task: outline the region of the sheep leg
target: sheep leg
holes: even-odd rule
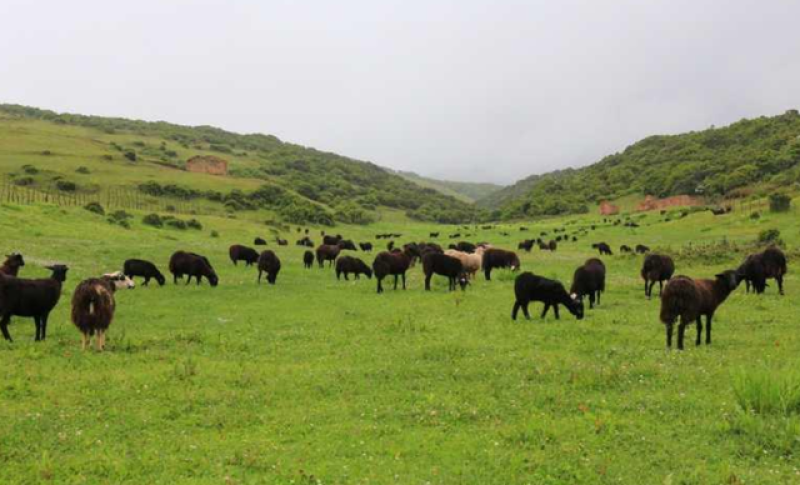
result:
[[[543,319],[544,319],[550,307],[550,304],[546,302],[541,315],[542,320]]]
[[[426,275],[425,280],[425,289],[426,291],[430,291],[431,290],[430,285],[430,283],[432,275]]]
[[[348,281],[349,281],[348,273],[346,272],[345,271],[344,276],[345,280]]]
[[[40,334],[41,336],[41,326],[40,317],[38,316],[34,316],[35,332],[35,341],[40,341],[41,339]]]
[[[143,286],[148,286],[149,283],[151,278],[149,277],[145,277],[145,282],[144,280]]]
[[[259,269],[258,276],[258,281],[257,279],[258,284],[261,284],[262,275],[262,271],[260,270]]]
[[[404,271],[401,276],[402,278],[402,284],[403,290],[406,290],[406,275]]]
[[[701,316],[698,316],[696,320],[696,327],[697,333],[696,342],[696,346],[700,346],[701,345],[702,325]]]
[[[491,276],[491,270],[488,268],[487,267],[484,271],[485,275],[485,280],[487,281],[491,281],[490,274]]]
[[[49,314],[46,314],[41,317],[41,340],[45,340],[46,338],[47,324],[48,324]]]
[[[711,343],[711,338],[712,322],[713,314],[709,314],[706,319],[706,345],[710,345]],[[699,321],[699,317],[698,317],[698,323]]]
[[[521,304],[518,300],[514,303],[512,311],[512,320],[516,322],[517,318],[518,312],[521,306]]]
[[[678,347],[679,351],[684,349],[684,344],[683,346],[684,340],[685,330],[688,322],[685,321],[682,317],[678,327]]]
[[[81,333],[82,337],[82,341],[81,350],[85,352],[87,345],[89,345],[90,341],[89,336],[87,333],[83,332]]]
[[[553,309],[554,307],[554,312],[556,320],[559,320],[560,318],[559,311],[559,307],[558,303],[555,303]]]
[[[667,323],[666,325],[665,323],[666,333],[666,338],[667,348],[670,349],[672,345],[673,329],[673,323]]]
[[[395,274],[394,277],[394,290],[398,289],[397,288],[398,283],[398,279],[399,275]]]
[[[779,289],[779,293],[780,295],[784,295],[783,282],[783,275],[778,275],[780,276],[776,276],[776,280],[778,284]]]
[[[663,280],[659,280],[659,297],[663,296],[662,295],[663,289]]]

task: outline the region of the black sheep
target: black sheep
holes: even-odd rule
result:
[[[641,244],[637,244],[635,248],[635,252],[638,254],[644,254],[650,252],[650,248],[647,246]]]
[[[106,279],[91,278],[83,281],[76,287],[72,300],[71,318],[74,325],[78,328],[82,335],[82,347],[83,351],[90,343],[90,338],[96,334],[95,345],[97,350],[102,351],[105,347],[105,332],[113,321],[116,305],[114,293],[116,288],[112,282]]]
[[[262,246],[267,245],[267,241],[260,237],[256,237],[254,240],[254,245],[258,246]]]
[[[2,266],[0,266],[0,272],[10,276],[18,276],[20,268],[25,266],[25,262],[23,256],[18,253],[13,253],[9,255],[8,254]]]
[[[280,246],[287,246],[288,244],[288,240],[279,238],[280,237],[276,237],[276,243]]]
[[[760,294],[764,292],[767,286],[766,279],[773,278],[777,281],[780,295],[784,295],[783,278],[787,271],[787,263],[786,258],[782,251],[778,248],[773,246],[760,253],[750,255],[740,267],[737,271],[741,279],[745,281],[747,293],[752,285],[755,293]]]
[[[570,293],[575,294],[581,300],[588,295],[590,309],[594,308],[595,301],[599,305],[601,293],[605,291],[605,283],[606,269],[603,262],[599,259],[595,258],[591,258],[575,271],[571,288]]]
[[[323,244],[326,245],[336,245],[342,240],[342,236],[340,235],[335,236],[329,235],[325,235],[323,238]]]
[[[324,244],[319,246],[316,250],[316,255],[318,264],[320,268],[324,268],[324,262],[327,261],[329,262],[329,266],[333,266],[334,262],[341,252],[341,248],[337,245],[330,245]]]
[[[377,292],[382,294],[383,290],[382,281],[386,276],[394,275],[394,289],[397,290],[398,277],[402,277],[403,289],[406,290],[406,278],[405,274],[411,265],[412,257],[403,251],[396,250],[392,252],[382,252],[377,255],[373,263],[373,269],[377,282]]]
[[[532,240],[528,239],[528,240],[521,241],[518,245],[518,249],[523,250],[527,252],[530,252],[534,244],[534,240]]]
[[[425,287],[426,291],[430,291],[430,281],[434,273],[447,277],[449,281],[449,291],[455,291],[457,282],[463,291],[468,283],[468,277],[460,260],[456,258],[443,254],[434,252],[428,252],[422,259],[423,269],[425,276]]]
[[[621,254],[628,254],[632,252],[632,249],[627,245],[621,245],[619,250]]]
[[[551,252],[557,250],[557,242],[553,240],[550,240],[548,244],[548,248]]]
[[[519,270],[520,266],[520,261],[515,252],[492,248],[485,251],[483,256],[482,265],[486,280],[491,281],[491,273],[494,268],[509,268],[513,271]]]
[[[247,267],[257,263],[259,255],[256,250],[245,246],[236,244],[229,247],[229,256],[234,265],[238,265],[238,261],[244,261]]]
[[[663,292],[663,282],[671,279],[675,269],[674,263],[671,257],[665,255],[653,254],[648,254],[644,260],[641,275],[645,283],[645,294],[648,299],[651,299],[652,289],[657,281],[659,284],[659,297]]]
[[[314,244],[312,240],[307,236],[304,237],[296,241],[296,246],[314,247]]]
[[[697,329],[696,346],[701,344],[702,325],[701,316],[706,315],[706,345],[711,344],[712,321],[715,311],[738,286],[740,279],[736,271],[730,270],[716,275],[715,280],[705,279],[696,280],[685,276],[678,276],[670,280],[665,289],[661,298],[660,318],[666,328],[666,339],[667,347],[671,348],[674,323],[679,319],[678,334],[678,349],[683,351],[683,346],[685,328],[694,321]]]
[[[66,265],[54,265],[45,267],[52,272],[51,277],[46,279],[22,279],[0,273],[0,329],[5,339],[11,343],[12,339],[7,327],[12,316],[33,317],[36,328],[35,341],[45,340],[46,336],[46,331],[49,315],[60,299],[62,286],[65,280],[68,269]]]
[[[307,269],[311,268],[313,265],[315,257],[313,252],[309,250],[306,250],[304,254],[303,259],[304,267]]]
[[[430,238],[438,238],[440,234],[439,232],[431,232],[429,235]]]
[[[166,280],[164,276],[153,263],[145,260],[135,259],[129,259],[124,262],[123,272],[128,278],[141,277],[146,278],[142,286],[148,286],[151,279],[155,279],[161,287],[164,285]]]
[[[597,249],[601,255],[613,255],[613,253],[610,247],[607,243],[603,242],[599,243],[596,243],[592,244],[592,248]]]
[[[177,251],[171,257],[169,263],[169,270],[173,275],[175,285],[180,277],[181,280],[185,275],[189,277],[186,282],[187,286],[191,281],[193,277],[196,278],[197,284],[200,285],[202,276],[208,280],[212,287],[217,287],[219,279],[207,258],[196,254],[182,251]]]
[[[368,242],[361,242],[363,243],[359,243],[359,247],[363,252],[370,253],[372,252],[373,247],[372,243]]]
[[[583,319],[584,311],[583,303],[576,296],[568,294],[560,282],[535,275],[530,272],[524,272],[515,279],[515,301],[512,312],[512,319],[516,321],[518,313],[521,307],[526,319],[531,319],[528,308],[531,301],[544,302],[544,308],[540,318],[544,318],[552,305],[556,319],[560,319],[559,310],[559,305],[563,305],[579,320]]]
[[[338,242],[338,246],[343,250],[348,250],[357,251],[357,247],[356,246],[352,240],[341,240]]]
[[[336,266],[335,268],[337,280],[339,280],[341,275],[344,275],[345,280],[349,280],[348,276],[352,273],[355,275],[355,279],[360,279],[360,275],[364,273],[370,280],[372,277],[372,271],[367,264],[363,261],[361,259],[349,256],[343,256],[336,261]]]
[[[476,245],[472,243],[465,241],[459,241],[461,242],[457,243],[455,249],[462,252],[469,253],[474,253],[476,249]]]
[[[258,259],[258,282],[260,285],[263,272],[267,274],[267,280],[269,284],[275,284],[279,272],[281,268],[281,262],[277,255],[272,250],[265,250],[260,255]]]

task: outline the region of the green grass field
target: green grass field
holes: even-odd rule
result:
[[[448,293],[446,281],[435,278],[433,292],[424,292],[420,267],[411,270],[408,289],[376,294],[374,280],[338,282],[330,269],[303,270],[300,247],[271,247],[284,262],[277,286],[255,285],[256,269],[232,266],[226,254],[230,243],[250,243],[257,234],[273,239],[268,227],[251,221],[201,216],[202,232],[143,227],[139,213],[129,231],[81,209],[1,205],[0,212],[1,251],[21,250],[28,263],[22,276],[44,277],[43,264],[62,261],[71,267],[61,302],[51,317],[47,341],[35,344],[32,320],[15,318],[10,328],[15,343],[0,343],[0,483],[249,483],[700,484],[800,483],[800,333],[798,329],[800,282],[792,260],[783,298],[772,284],[765,296],[745,295],[743,286],[717,311],[713,346],[666,352],[658,300],[646,301],[638,274],[641,256],[604,257],[609,277],[601,305],[579,322],[563,310],[561,320],[511,321],[514,273],[500,271],[488,283],[481,277],[464,292]],[[690,242],[751,242],[762,229],[779,228],[790,252],[800,241],[797,212],[751,220],[746,213],[715,217],[707,212],[666,223],[649,214],[638,229],[605,226],[597,216],[528,223],[530,233],[520,233],[515,225],[471,232],[470,241],[485,240],[513,250],[519,240],[556,227],[601,226],[576,243],[562,244],[558,251],[522,254],[523,269],[569,282],[575,268],[592,255],[591,242],[642,244],[676,251]],[[207,254],[220,275],[220,286],[156,286],[117,293],[118,309],[105,352],[80,351],[80,335],[67,319],[72,289],[81,279],[120,268],[124,259],[136,257],[154,260],[165,273],[168,257],[179,248]],[[360,242],[387,231],[404,233],[398,242],[427,240],[429,231],[442,231],[441,244],[452,228],[407,222],[401,215],[390,214],[371,227],[338,227],[332,230]],[[705,255],[702,250],[676,259],[677,273],[701,277],[738,265],[741,254]],[[760,399],[768,405],[745,412],[741,404]],[[311,235],[319,243],[318,227]]]

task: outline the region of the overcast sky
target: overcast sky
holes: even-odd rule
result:
[[[747,117],[778,114],[800,105],[800,0],[632,0],[626,1],[396,0],[277,1],[263,0],[200,0],[70,1],[0,0],[0,100],[61,111],[218,126],[232,131],[269,133],[289,141],[420,174],[460,180],[508,183],[531,174],[589,164],[650,134],[671,133],[722,125]]]

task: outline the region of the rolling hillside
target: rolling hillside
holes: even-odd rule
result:
[[[434,189],[444,194],[452,196],[465,202],[473,203],[480,199],[485,198],[502,189],[504,186],[490,183],[482,183],[460,182],[434,179],[422,176],[413,172],[401,171],[396,171],[397,174],[423,187]]]
[[[286,222],[328,224],[337,222],[364,224],[376,220],[384,209],[400,210],[414,220],[451,223],[472,221],[478,211],[465,202],[411,182],[374,164],[285,142],[271,135],[255,134],[242,135],[207,126],[190,127],[166,123],[58,113],[16,105],[0,105],[0,174],[17,186],[82,194],[95,194],[112,186],[138,191],[146,197],[192,200],[205,210],[212,208],[230,213],[260,210],[271,212]],[[218,157],[228,162],[228,176],[223,177],[185,171],[186,160],[197,155]]]
[[[767,190],[787,188],[792,189],[800,180],[800,116],[795,109],[781,115],[740,121],[725,127],[677,135],[648,137],[587,167],[531,176],[479,200],[477,205],[494,210],[493,217],[503,219],[586,212],[603,199],[615,199],[631,194],[663,196],[687,194],[702,194],[711,198],[746,196],[757,187]]]

